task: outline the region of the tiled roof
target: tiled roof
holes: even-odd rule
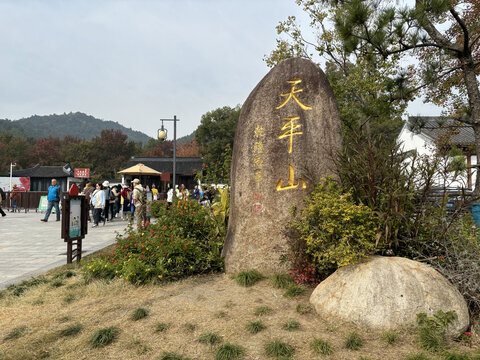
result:
[[[133,157],[129,162],[126,167],[127,168],[135,165],[141,163],[151,168],[163,173],[173,173],[173,158],[149,157]],[[176,157],[176,173],[180,175],[194,175],[198,171],[202,170],[203,158],[183,157]]]
[[[433,140],[438,138],[439,136],[448,132],[454,132],[454,135],[450,139],[455,145],[462,146],[474,145],[474,132],[472,127],[467,124],[451,118],[428,116],[412,116],[408,118],[409,129],[415,132],[423,134]]]
[[[42,166],[38,164],[33,167],[26,169],[13,171],[11,176],[19,177],[50,178],[60,178],[64,177],[73,176],[68,174],[63,170],[63,166]]]

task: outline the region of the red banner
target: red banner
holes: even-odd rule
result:
[[[88,178],[91,176],[89,175],[90,169],[88,168],[75,168],[74,171],[74,177],[77,178]]]
[[[170,173],[163,172],[165,173],[161,173],[161,180],[164,181],[170,181]]]

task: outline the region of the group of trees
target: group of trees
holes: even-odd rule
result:
[[[268,64],[273,65],[288,57],[301,56],[324,62],[327,76],[338,99],[345,137],[362,138],[362,142],[375,141],[380,137],[394,139],[401,123],[399,118],[407,103],[416,96],[424,95],[426,100],[443,107],[445,115],[454,117],[472,126],[475,133],[475,147],[477,158],[480,158],[480,92],[477,78],[480,72],[480,5],[478,1],[428,0],[417,0],[401,6],[398,2],[385,0],[295,0],[310,16],[314,41],[309,41],[293,16],[277,27],[278,33],[288,37],[277,40],[277,47],[266,59]],[[480,176],[476,176],[475,193],[480,196]]]

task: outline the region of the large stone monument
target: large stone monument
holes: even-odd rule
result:
[[[256,269],[266,274],[286,270],[280,262],[280,256],[287,251],[287,240],[284,234],[284,229],[290,219],[292,206],[302,207],[303,199],[321,178],[333,174],[332,156],[341,148],[341,128],[336,100],[326,77],[320,68],[309,60],[294,58],[283,61],[269,72],[255,88],[242,107],[236,131],[232,160],[230,221],[224,251],[226,272],[231,273],[251,269]]]

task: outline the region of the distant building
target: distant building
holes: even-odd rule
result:
[[[133,157],[129,162],[126,167],[127,168],[135,165],[141,163],[161,173],[160,177],[148,177],[144,185],[150,186],[155,184],[160,191],[166,191],[166,183],[172,183],[173,179],[173,158],[153,157]],[[194,157],[176,157],[176,185],[184,184],[188,188],[193,188],[195,181],[195,176],[197,172],[202,171],[203,159]],[[137,176],[128,175],[124,177],[130,181]]]
[[[82,180],[73,177],[74,173],[69,164],[62,166],[42,166],[38,164],[31,168],[20,170],[16,170],[11,173],[13,177],[30,177],[30,191],[47,191],[52,179],[55,178],[63,191],[67,191],[71,183],[75,182],[77,183]]]
[[[403,144],[403,150],[406,151],[416,150],[419,155],[432,155],[434,147],[435,140],[447,132],[454,133],[449,140],[457,147],[463,150],[466,160],[468,166],[476,165],[477,161],[474,149],[475,138],[473,128],[467,124],[463,123],[451,118],[428,116],[417,116],[415,117],[409,117],[402,129],[398,137],[397,141]],[[472,171],[469,167],[467,173],[467,177],[460,182],[452,183],[450,187],[464,187],[471,189],[475,183],[476,171]]]

